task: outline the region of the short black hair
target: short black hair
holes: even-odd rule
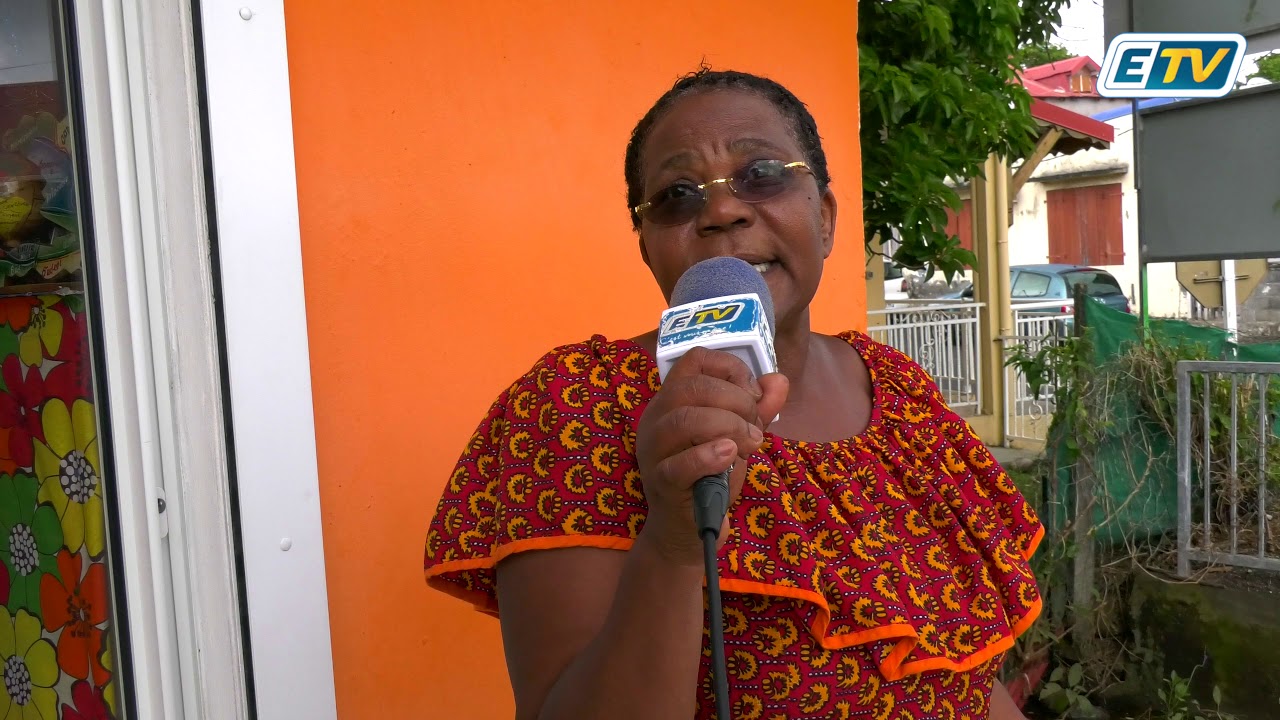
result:
[[[821,140],[815,120],[806,107],[797,97],[782,85],[768,78],[736,71],[713,71],[706,65],[698,70],[682,77],[663,95],[654,104],[634,128],[625,152],[624,172],[627,189],[627,206],[635,229],[639,229],[642,219],[630,209],[644,202],[644,187],[640,156],[641,150],[655,123],[680,99],[697,93],[718,90],[736,90],[755,94],[769,101],[787,121],[816,180],[820,191],[825,192],[831,181]]]

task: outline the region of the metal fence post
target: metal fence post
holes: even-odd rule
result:
[[[1177,363],[1177,445],[1178,465],[1177,474],[1178,514],[1177,539],[1178,543],[1177,558],[1177,574],[1184,579],[1190,575],[1190,560],[1188,554],[1190,540],[1191,490],[1191,372],[1186,360]]]
[[[1094,634],[1095,546],[1092,520],[1096,478],[1092,471],[1091,448],[1082,443],[1080,456],[1075,465],[1073,474],[1075,489],[1075,521],[1073,536],[1076,546],[1076,551],[1073,560],[1073,635],[1076,647],[1084,649],[1091,645]],[[1074,333],[1077,339],[1083,338],[1088,320],[1087,309],[1088,300],[1084,285],[1078,283],[1073,289],[1075,310]]]

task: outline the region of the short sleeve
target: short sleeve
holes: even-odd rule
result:
[[[939,393],[934,398],[940,420],[939,430],[944,437],[942,464],[959,487],[966,509],[959,514],[972,544],[984,558],[984,569],[978,581],[996,592],[1009,626],[1009,640],[1019,637],[1035,622],[1042,610],[1042,597],[1030,562],[1045,534],[1045,529],[1035,510],[985,444],[966,421],[946,405]]]
[[[888,362],[895,370],[893,382],[906,395],[917,400],[924,409],[922,416],[932,421],[922,426],[941,435],[940,442],[920,442],[918,437],[914,443],[932,453],[941,453],[941,465],[951,477],[964,480],[975,498],[990,502],[1016,553],[1027,561],[1033,556],[1045,532],[1038,514],[969,423],[947,404],[936,382],[923,367],[899,351],[889,346],[881,346]]]
[[[657,372],[648,368],[639,347],[622,348],[597,336],[590,341],[554,349],[498,397],[472,435],[450,475],[428,529],[424,565],[429,586],[472,602],[479,610],[496,615],[495,566],[502,559],[517,552],[577,546],[629,549],[643,524],[647,509],[634,456],[635,428],[644,405],[656,390]]]
[[[965,419],[949,407],[935,385],[927,402],[934,408],[940,421],[937,426],[945,438],[943,463],[954,478],[972,477],[974,494],[990,501],[1010,543],[1010,549],[1027,562],[1031,559],[1044,536],[1045,530],[1037,512],[987,446]]]
[[[921,491],[914,508],[927,520],[937,538],[925,533],[914,552],[943,577],[942,597],[944,606],[953,600],[953,621],[983,629],[967,658],[953,668],[961,669],[1010,649],[1015,639],[1029,628],[1042,611],[1042,599],[1030,561],[1045,533],[1038,514],[967,421],[948,406],[934,381],[923,368],[898,351],[883,345],[875,349],[884,386],[882,412],[890,414],[885,431],[898,477],[905,479],[899,494],[912,497],[914,488]],[[904,656],[903,668],[924,668],[937,661],[915,648]],[[943,645],[944,652],[959,656],[961,647]],[[903,527],[906,537],[913,532],[910,520]]]

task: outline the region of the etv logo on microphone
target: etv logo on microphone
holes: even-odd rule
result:
[[[1246,42],[1242,35],[1227,33],[1126,33],[1114,37],[1105,56],[1097,87],[1099,95],[1112,98],[1219,97],[1227,94],[1233,87],[1243,62]]]
[[[739,301],[735,301],[721,304],[691,308],[687,311],[674,314],[666,319],[666,325],[662,331],[666,333],[677,332],[686,329],[731,323],[738,318],[745,305]]]

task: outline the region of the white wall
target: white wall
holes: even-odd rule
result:
[[[1129,101],[1125,99],[1094,97],[1068,97],[1059,98],[1053,97],[1038,98],[1050,104],[1080,114],[1089,116],[1128,105]]]
[[[1112,273],[1133,301],[1136,313],[1139,282],[1137,227],[1137,205],[1132,168],[1132,119],[1128,114],[1109,122],[1115,129],[1115,140],[1107,150],[1089,150],[1045,159],[1016,197],[1014,203],[1014,220],[1010,233],[1010,265],[1048,263],[1048,230],[1046,200],[1048,190],[1121,182],[1125,265],[1100,266]],[[1187,314],[1189,305],[1177,280],[1175,265],[1170,263],[1148,265],[1149,311],[1153,316],[1178,316]],[[1084,172],[1104,171],[1108,169],[1112,172],[1090,176],[1053,179],[1058,176]]]

